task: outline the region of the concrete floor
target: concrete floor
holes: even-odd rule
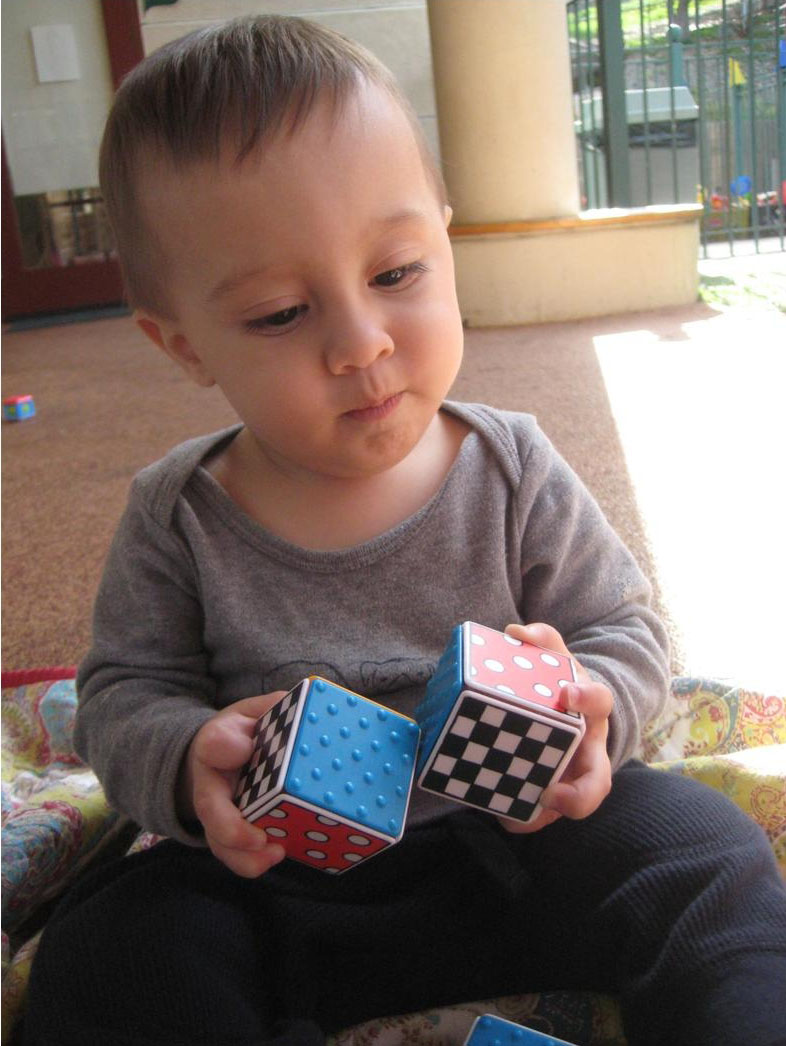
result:
[[[786,693],[786,425],[786,314],[751,295],[727,308],[714,302],[709,316],[686,319],[675,332],[672,316],[649,314],[646,329],[596,335],[593,340],[664,601],[679,638],[685,670],[738,681],[750,687]],[[725,277],[737,284],[777,287],[779,300],[786,300],[786,253],[701,261],[702,276]]]

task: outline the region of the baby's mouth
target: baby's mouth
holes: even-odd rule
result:
[[[346,412],[343,416],[356,421],[368,422],[380,420],[387,417],[395,411],[401,401],[403,393],[397,393],[386,398]]]

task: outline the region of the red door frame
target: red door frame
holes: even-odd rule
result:
[[[2,153],[2,318],[7,319],[28,315],[118,303],[123,301],[123,289],[119,266],[115,260],[111,260],[61,267],[30,269],[24,267],[18,221],[13,199],[13,187],[3,142]],[[117,88],[123,78],[144,56],[137,0],[101,0],[113,87]]]

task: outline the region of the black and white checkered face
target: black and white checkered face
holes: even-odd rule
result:
[[[419,782],[422,788],[488,811],[522,821],[531,819],[542,793],[580,736],[580,731],[570,729],[521,709],[516,709],[475,697],[465,692],[456,703],[454,711],[437,743]]]
[[[298,709],[298,704],[304,688],[302,683],[296,687],[269,710],[257,723],[254,737],[255,747],[251,758],[244,768],[238,783],[235,798],[241,812],[249,810],[260,798],[265,796],[277,787],[285,770],[284,761],[288,743]]]

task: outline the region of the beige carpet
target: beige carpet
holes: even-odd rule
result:
[[[128,317],[5,334],[3,345],[3,396],[33,394],[38,414],[32,421],[3,424],[3,668],[10,669],[77,662],[88,644],[91,606],[106,549],[133,473],[182,439],[232,423],[234,417],[217,391],[194,388],[145,340]],[[684,626],[663,596],[651,526],[640,516],[641,491],[635,489],[629,470],[630,451],[623,449],[618,429],[619,404],[611,404],[607,390],[613,383],[607,362],[620,356],[634,365],[637,353],[657,346],[690,348],[690,331],[710,323],[714,338],[725,321],[721,314],[701,304],[681,309],[532,327],[468,331],[464,366],[453,393],[456,399],[485,401],[501,407],[533,412],[560,450],[586,482],[655,585],[658,603],[675,640],[674,670],[684,668]],[[648,433],[650,445],[681,422],[667,402],[658,406],[659,420]],[[642,405],[633,417],[646,416],[647,381],[636,390]],[[599,346],[616,347],[609,357]],[[676,504],[669,510],[679,514],[685,507]]]

